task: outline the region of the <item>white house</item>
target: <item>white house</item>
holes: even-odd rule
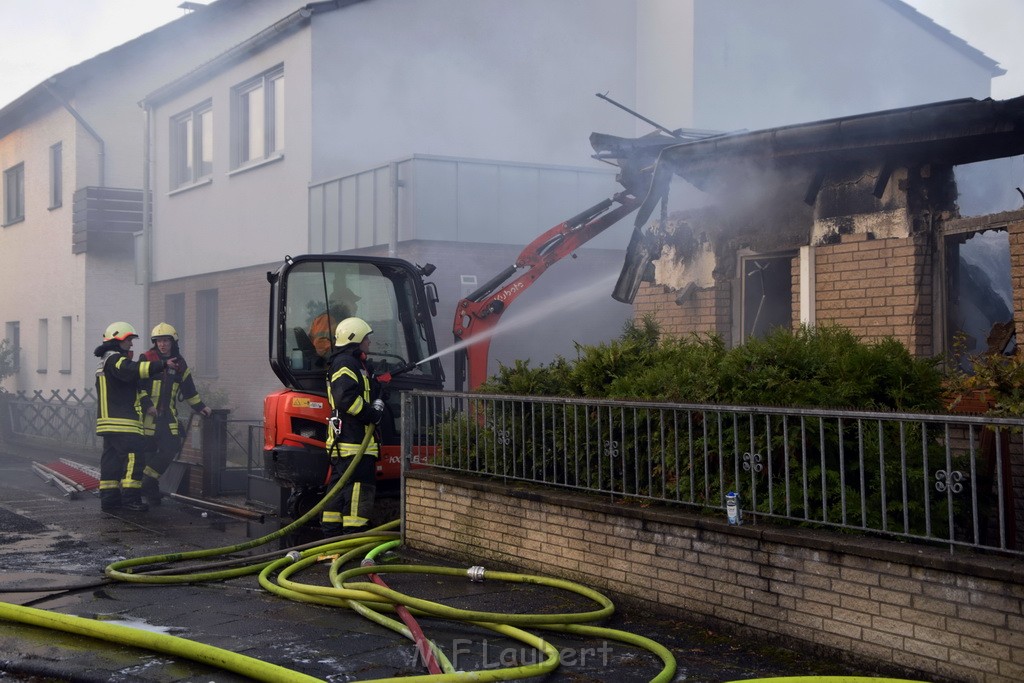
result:
[[[134,234],[141,230],[145,200],[142,190],[145,125],[138,101],[157,85],[200,64],[272,22],[298,3],[279,0],[222,0],[52,76],[0,109],[0,172],[4,173],[0,212],[0,334],[20,348],[18,373],[2,385],[10,391],[80,391],[92,385],[95,360],[92,354],[107,323],[123,319],[144,327],[144,277],[136,277]]]
[[[139,168],[148,172],[129,186],[151,190],[152,217],[139,244],[149,323],[166,320],[181,328],[183,349],[205,391],[219,393],[240,418],[258,418],[263,394],[277,386],[266,361],[267,272],[289,254],[360,249],[434,264],[443,306],[434,326],[443,347],[456,300],[512,263],[522,247],[544,230],[619,190],[609,168],[590,159],[589,135],[593,130],[629,137],[647,133],[651,125],[594,96],[601,92],[666,128],[751,128],[965,96],[984,97],[1001,69],[990,59],[898,0],[787,0],[768,4],[751,0],[429,0],[363,0],[307,3],[253,26],[245,12],[246,35],[196,69],[185,65],[141,94]],[[573,352],[573,342],[592,343],[617,336],[632,310],[608,297],[629,231],[629,219],[594,241],[575,261],[558,264],[511,309],[492,348],[493,359],[544,361]],[[33,308],[2,318],[21,322],[21,347],[31,350],[40,313]],[[514,314],[553,303],[557,295],[567,295],[548,318],[516,325]],[[23,369],[16,386],[25,388],[31,378]]]

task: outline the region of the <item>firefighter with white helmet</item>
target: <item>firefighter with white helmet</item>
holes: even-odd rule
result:
[[[328,430],[327,449],[331,459],[331,472],[328,488],[333,487],[348,467],[352,457],[358,453],[368,430],[374,430],[384,415],[384,403],[380,396],[380,385],[373,377],[366,364],[366,355],[370,346],[371,326],[360,318],[350,316],[336,325],[334,351],[330,357],[327,381],[328,396],[332,412],[331,424]],[[361,531],[369,527],[376,489],[376,463],[379,450],[377,436],[374,434],[346,486],[324,508],[321,520],[323,533],[327,537],[339,534]]]
[[[165,361],[174,357],[178,362],[178,369],[166,368],[163,372],[153,374],[143,383],[143,432],[146,437],[146,463],[142,479],[142,492],[150,505],[160,505],[162,496],[159,486],[159,479],[180,451],[182,435],[178,424],[177,401],[184,401],[197,413],[208,417],[213,411],[201,400],[191,372],[180,352],[178,334],[175,328],[167,322],[161,322],[152,329],[151,335],[152,347],[143,354],[142,358],[151,361]]]
[[[176,370],[178,366],[173,359],[166,361],[132,361],[132,341],[139,336],[133,326],[125,322],[116,322],[108,325],[103,335],[103,343],[94,350],[94,355],[100,358],[96,371],[97,412],[96,433],[104,439],[100,465],[100,492],[101,510],[110,512],[121,509],[131,512],[144,512],[149,508],[141,499],[141,482],[144,465],[142,418],[139,397],[140,382],[168,368]]]

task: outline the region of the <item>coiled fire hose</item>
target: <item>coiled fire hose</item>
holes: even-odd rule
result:
[[[262,538],[226,547],[129,559],[109,564],[104,572],[108,579],[135,583],[176,584],[230,579],[258,572],[260,585],[276,595],[301,602],[352,609],[361,615],[414,641],[431,675],[378,679],[372,683],[499,681],[545,675],[559,667],[559,652],[553,645],[519,626],[618,641],[649,651],[662,661],[663,667],[652,682],[667,683],[675,675],[676,663],[670,651],[651,639],[631,633],[585,623],[609,617],[615,609],[611,601],[601,593],[567,580],[507,572],[485,572],[481,566],[466,569],[438,566],[402,565],[376,566],[375,557],[401,544],[392,530],[400,524],[400,519],[368,531],[295,547],[282,558],[279,551],[209,563],[180,573],[166,568],[144,571],[138,568],[222,556],[255,548],[287,535],[316,517],[351,477],[373,434],[371,428],[339,481],[316,506],[289,525]],[[394,591],[378,577],[387,573],[468,576],[472,581],[492,580],[540,585],[572,592],[594,602],[599,608],[586,612],[551,614],[512,614],[458,609]],[[308,682],[320,679],[261,660],[175,636],[0,602],[0,618],[147,649],[210,665],[262,681]],[[545,659],[532,664],[479,671],[456,671],[441,649],[426,638],[414,619],[419,616],[463,621],[519,641],[543,653]],[[329,586],[306,584],[292,580],[293,574],[330,559]],[[763,679],[775,683],[829,681],[829,677]],[[894,679],[862,679],[841,676],[831,680],[851,683],[858,680],[896,683]],[[366,555],[362,566],[345,570],[341,567],[360,555]],[[399,613],[401,621],[385,616],[384,612]],[[369,574],[373,582],[352,580]]]

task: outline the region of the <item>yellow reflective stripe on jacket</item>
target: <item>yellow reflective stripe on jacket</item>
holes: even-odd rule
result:
[[[97,379],[99,415],[100,421],[109,415],[106,376],[100,375]]]
[[[355,382],[362,385],[363,389],[363,395],[369,396],[369,378],[357,376],[350,368],[342,367],[329,379],[332,385],[336,380],[342,376],[346,376],[350,378]],[[357,415],[363,410],[365,403],[363,396],[358,396],[347,409],[346,412],[351,415]]]
[[[126,418],[118,418],[109,417],[97,419],[96,428],[97,433],[107,432],[130,433],[142,434],[143,430],[140,421]]]
[[[330,452],[332,456],[337,455],[341,457],[346,457],[358,454],[360,450],[361,444],[352,444],[343,442],[331,443],[332,449]],[[378,446],[375,439],[372,438],[365,451],[365,455],[375,457],[379,454]]]

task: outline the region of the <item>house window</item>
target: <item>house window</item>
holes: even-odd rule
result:
[[[70,374],[72,367],[72,320],[71,316],[64,316],[61,320],[61,363],[60,374]]]
[[[24,164],[20,163],[4,171],[4,224],[8,225],[23,220],[25,216],[24,195]]]
[[[5,339],[9,342],[10,347],[13,351],[13,369],[16,373],[20,371],[20,322],[16,321],[8,321],[5,326]]]
[[[48,371],[48,346],[49,340],[48,319],[39,319],[38,324],[37,353],[37,372],[44,374]]]
[[[742,340],[763,337],[776,328],[792,329],[792,273],[791,266],[794,253],[763,255],[746,257],[741,260],[742,330]]]
[[[165,322],[173,326],[178,334],[179,340],[183,340],[185,328],[184,326],[185,310],[185,297],[184,293],[178,293],[165,295],[164,300]]]
[[[233,123],[232,143],[234,168],[276,156],[284,149],[284,104],[285,100],[283,67],[278,67],[234,88],[232,93]]]
[[[197,350],[196,368],[198,372],[204,375],[216,375],[218,360],[217,356],[219,335],[218,330],[218,290],[203,290],[197,292],[196,309],[196,338]]]
[[[208,102],[172,118],[170,135],[171,145],[171,170],[172,186],[176,188],[196,183],[212,175],[213,165],[213,143],[212,104]]]
[[[961,369],[971,372],[970,357],[990,350],[990,336],[997,352],[1008,351],[1004,342],[1010,340],[1008,331],[1012,330],[1013,310],[1010,247],[1007,229],[992,229],[950,236],[946,240],[945,249],[947,304],[946,308],[947,348],[954,352],[959,352]],[[1001,334],[1000,328],[1008,326],[1009,330]]]
[[[50,180],[49,209],[55,209],[62,205],[63,182],[62,169],[63,158],[62,149],[62,143],[58,142],[50,147]]]

